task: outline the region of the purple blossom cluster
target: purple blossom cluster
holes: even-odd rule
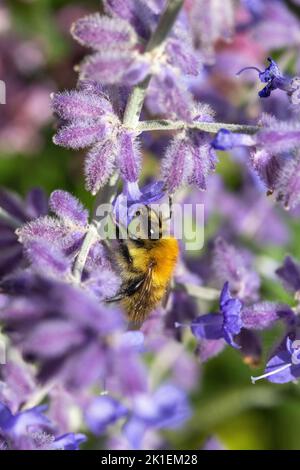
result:
[[[92,52],[75,68],[79,75],[76,89],[51,94],[51,106],[59,122],[53,143],[74,150],[87,149],[84,166],[86,188],[96,199],[94,211],[90,213],[74,195],[58,188],[47,197],[41,189],[33,189],[22,199],[10,191],[0,190],[0,315],[1,335],[8,344],[7,363],[0,366],[0,449],[25,450],[76,450],[93,436],[91,441],[115,449],[169,448],[170,444],[162,430],[182,430],[194,416],[188,395],[199,385],[200,366],[230,346],[247,364],[256,367],[266,363],[264,372],[251,380],[265,379],[275,383],[295,382],[300,376],[299,341],[300,263],[289,256],[277,264],[251,251],[252,244],[285,246],[290,237],[289,219],[295,219],[300,201],[300,77],[300,62],[295,52],[295,67],[287,68],[288,59],[277,51],[275,60],[268,56],[270,50],[285,48],[295,51],[299,43],[299,20],[282,1],[240,1],[236,9],[234,1],[178,0],[103,0],[103,13],[92,14],[75,21],[71,30],[73,38]],[[119,304],[111,302],[120,292],[122,280],[107,244],[100,236],[97,204],[113,202],[113,223],[120,217],[124,203],[150,205],[166,197],[175,198],[179,205],[204,203],[206,228],[218,220],[218,229],[209,229],[203,252],[189,258],[182,245],[166,301],[151,312],[142,325],[131,325]],[[289,304],[263,297],[264,277],[276,278],[292,296]],[[238,172],[238,187],[235,192],[215,173],[218,159],[222,162],[227,159]],[[263,357],[264,332],[278,327],[282,335],[266,361]],[[257,93],[251,80],[257,75],[264,88]],[[129,258],[132,254],[120,243],[112,246]],[[217,439],[212,438],[203,448],[220,448]],[[149,171],[148,158],[155,160],[155,171]],[[268,43],[271,32],[276,30],[276,43]],[[286,214],[277,202],[291,211]],[[270,65],[262,69],[267,56]],[[236,105],[242,95],[243,106]],[[250,63],[245,63],[245,49]]]

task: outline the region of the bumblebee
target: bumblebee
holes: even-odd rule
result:
[[[145,320],[149,313],[163,301],[167,294],[168,289],[177,260],[179,251],[178,241],[174,237],[166,235],[165,222],[162,216],[148,206],[138,210],[128,228],[128,237],[125,241],[118,236],[117,249],[111,252],[111,259],[122,280],[120,289],[114,297],[107,300],[109,302],[119,302],[125,311],[129,320],[136,324],[140,324]],[[136,230],[132,230],[132,223]]]

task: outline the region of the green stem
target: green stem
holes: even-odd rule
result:
[[[256,126],[233,124],[222,123],[214,122],[201,122],[187,123],[182,121],[160,120],[150,120],[148,121],[140,121],[136,127],[139,132],[163,130],[180,130],[189,128],[190,129],[195,129],[211,133],[217,133],[221,129],[226,129],[235,132],[239,132],[249,134],[254,134],[260,130],[260,126]]]

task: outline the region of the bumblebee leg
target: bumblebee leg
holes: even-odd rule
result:
[[[119,302],[125,298],[126,294],[122,292],[117,293],[115,296],[105,299],[106,304],[107,303],[110,303]]]

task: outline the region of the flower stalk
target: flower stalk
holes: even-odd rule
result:
[[[196,122],[188,123],[183,121],[161,120],[151,120],[147,121],[140,121],[136,127],[139,132],[151,131],[170,130],[177,130],[190,129],[197,130],[210,133],[217,133],[221,129],[225,129],[234,132],[239,132],[249,134],[254,134],[260,130],[259,126],[244,125],[223,123],[213,122]]]

